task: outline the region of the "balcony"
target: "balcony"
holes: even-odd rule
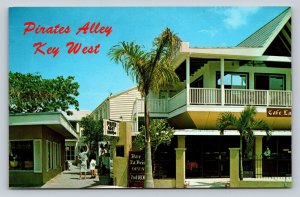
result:
[[[292,91],[264,90],[260,90],[238,89],[225,89],[225,100],[224,105],[237,106],[242,105],[242,106],[246,105],[263,106],[270,107],[268,106],[285,107],[291,107],[292,103]],[[221,105],[221,89],[197,88],[190,88],[190,105]]]
[[[276,117],[267,118],[266,109],[263,108],[271,107],[280,108],[285,107],[289,108],[292,104],[292,91],[260,90],[225,89],[223,99],[221,89],[209,88],[189,88],[189,102],[187,102],[187,93],[186,88],[171,98],[165,99],[148,99],[148,109],[152,118],[168,118],[172,125],[178,129],[185,128],[210,129],[215,129],[216,121],[222,111],[231,111],[236,112],[242,110],[245,105],[252,105],[260,107],[260,118],[264,120],[269,124],[273,126],[273,129],[277,129],[281,130],[290,129],[291,125],[291,118],[283,118],[277,121]],[[134,131],[136,132],[138,127],[138,123],[137,119],[144,116],[144,99],[138,99],[135,101],[132,115]]]
[[[189,93],[189,103],[187,104],[186,88],[171,98],[165,99],[148,99],[148,106],[149,112],[155,115],[160,116],[167,116],[167,114],[182,107],[187,105],[192,106],[203,105],[222,106],[222,100],[221,89],[211,88],[190,88]],[[242,106],[249,105],[271,107],[291,107],[292,103],[292,91],[263,90],[235,89],[225,89],[224,94],[224,106]],[[133,113],[139,114],[142,116],[144,112],[144,99],[137,99],[134,105]]]

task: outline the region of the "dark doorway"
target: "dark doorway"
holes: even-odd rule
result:
[[[263,171],[263,176],[267,176],[271,177],[274,176],[279,177],[283,177],[290,176],[292,172],[292,164],[291,160],[292,156],[291,143],[292,139],[291,136],[273,136],[268,139],[265,136],[263,139],[263,153],[268,145],[269,148],[271,153],[272,154],[268,157],[264,157],[266,156],[262,155],[262,162],[263,168],[262,173]]]
[[[186,178],[207,177],[207,178],[218,177],[229,177],[229,148],[239,147],[239,136],[187,136],[186,139]]]

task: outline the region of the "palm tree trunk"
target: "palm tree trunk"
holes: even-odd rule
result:
[[[145,123],[146,133],[146,137],[145,142],[146,140],[145,153],[145,175],[144,188],[154,188],[154,184],[152,168],[152,164],[151,149],[150,133],[149,124],[149,115],[147,107],[147,94],[144,98],[144,109]]]
[[[240,133],[240,147],[239,156],[240,166],[239,170],[240,174],[240,180],[243,180],[243,164],[242,151],[243,147],[242,140],[242,133]]]

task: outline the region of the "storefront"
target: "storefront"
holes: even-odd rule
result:
[[[76,139],[77,135],[70,124],[62,114],[52,112],[54,113],[45,113],[11,114],[9,117],[9,187],[20,186],[25,187],[36,186],[40,186],[64,170],[64,162],[65,138],[71,138]]]

